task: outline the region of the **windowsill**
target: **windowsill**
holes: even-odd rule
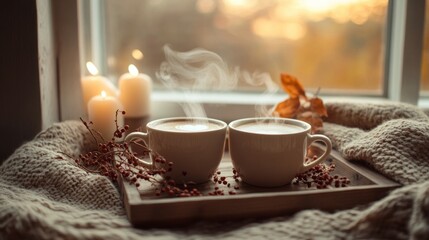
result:
[[[418,102],[418,105],[420,108],[429,109],[429,98],[420,98]]]
[[[270,94],[252,93],[224,92],[221,94],[213,92],[195,93],[190,93],[186,94],[179,92],[154,91],[152,94],[152,119],[180,116],[186,116],[179,104],[186,102],[198,104],[203,104],[204,109],[208,117],[219,119],[229,122],[235,119],[258,116],[257,106],[264,105],[269,108],[287,98],[287,94]],[[381,97],[347,97],[321,96],[325,102],[345,102],[368,103],[378,103],[389,102],[388,99]],[[419,106],[425,107],[429,107],[429,100],[419,102]]]
[[[267,104],[271,104],[280,101],[284,99],[286,95],[278,94],[269,94],[253,93],[231,92],[202,92],[186,93],[170,91],[154,91],[152,96],[152,100],[156,102],[184,102],[186,101],[195,103],[212,104],[239,104],[244,105]]]

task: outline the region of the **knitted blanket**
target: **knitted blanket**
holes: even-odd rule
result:
[[[199,222],[185,227],[170,229],[136,229],[131,226],[126,217],[117,187],[105,177],[85,172],[68,159],[61,157],[61,152],[75,156],[92,148],[90,137],[84,126],[80,122],[70,121],[59,123],[40,133],[30,142],[23,145],[0,166],[0,239],[138,239],[146,237],[169,239],[199,238],[212,239],[262,239],[429,239],[429,117],[414,106],[394,103],[373,105],[369,104],[331,103],[327,105],[329,116],[324,125],[324,134],[331,138],[335,147],[346,159],[356,161],[365,161],[377,171],[404,185],[384,198],[369,204],[331,213],[315,210],[303,210],[293,215],[261,220],[248,219],[240,221],[210,222]]]

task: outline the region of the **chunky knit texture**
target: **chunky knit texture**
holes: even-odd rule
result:
[[[107,178],[85,172],[68,159],[61,157],[63,153],[74,156],[87,151],[93,147],[87,132],[80,122],[70,121],[56,124],[36,136],[34,140],[23,145],[0,166],[0,239],[137,239],[149,237],[156,239],[220,239],[316,239],[429,239],[429,119],[424,112],[410,105],[400,104],[382,104],[376,105],[362,104],[331,103],[327,105],[329,116],[325,123],[324,134],[331,138],[335,146],[347,160],[366,162],[377,171],[404,185],[377,202],[332,213],[315,210],[305,210],[290,216],[285,216],[272,219],[258,220],[247,219],[242,221],[217,223],[199,222],[186,227],[170,229],[150,229],[142,230],[133,228],[127,220],[117,189]]]

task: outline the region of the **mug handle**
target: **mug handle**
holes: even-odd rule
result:
[[[329,138],[323,135],[317,134],[314,135],[308,134],[307,143],[308,148],[311,144],[312,143],[316,141],[321,141],[325,143],[326,147],[326,148],[325,152],[321,156],[314,160],[309,163],[306,163],[304,162],[301,172],[303,172],[307,171],[313,167],[317,164],[325,160],[329,155],[332,149],[332,144]]]
[[[148,139],[149,141],[148,135],[147,133],[139,132],[132,132],[125,137],[124,141],[128,143],[135,139],[142,139],[148,146]],[[137,157],[137,158],[142,165],[147,168],[149,168],[153,167],[153,163],[152,154],[149,154],[150,162],[149,162]]]

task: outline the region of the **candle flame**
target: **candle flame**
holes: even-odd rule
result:
[[[106,93],[103,89],[103,91],[101,91],[101,95],[104,99],[107,95]]]
[[[130,64],[128,68],[129,73],[132,75],[136,76],[140,73],[139,72],[136,66],[132,64]]]
[[[98,74],[98,70],[96,66],[91,62],[90,61],[86,63],[86,66],[88,70],[92,75],[96,75]]]

